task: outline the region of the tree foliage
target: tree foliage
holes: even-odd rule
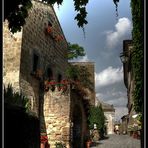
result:
[[[28,11],[32,6],[32,0],[13,0],[13,4],[12,2],[10,7],[10,5],[9,0],[5,0],[4,5],[4,20],[7,19],[9,23],[9,28],[12,33],[14,33],[21,30],[21,28],[25,23],[25,19],[26,19],[28,15]],[[87,15],[86,6],[88,4],[89,0],[73,0],[74,4],[75,11],[77,12],[77,13],[74,19],[78,22],[77,23],[78,27],[83,28],[83,32],[84,30],[84,26],[88,23],[86,17],[87,19]],[[63,1],[64,0],[41,0],[42,2],[46,2],[48,4],[54,5],[56,2],[58,5],[62,5]],[[117,9],[117,2],[119,2],[119,0],[113,0],[116,6],[116,11]]]
[[[14,0],[10,7],[10,5],[8,0],[5,0],[4,7],[4,20],[7,19],[9,23],[9,28],[12,33],[14,33],[21,30],[21,28],[25,23],[25,19],[27,18],[28,14],[28,10],[32,7],[32,3],[31,0]],[[80,27],[84,28],[84,25],[88,23],[86,19],[87,14],[86,10],[86,6],[88,2],[88,0],[73,0],[74,2],[74,7],[77,14],[74,19],[78,22],[77,23],[78,27]],[[62,5],[63,0],[41,0],[42,2],[46,2],[47,4],[54,5],[56,2],[58,5]]]
[[[18,106],[23,107],[27,110],[25,111],[28,111],[30,107],[30,103],[28,98],[17,92],[14,92],[13,88],[11,84],[10,85],[9,83],[7,88],[4,87],[4,99],[5,103],[7,103],[11,105],[15,105]]]
[[[31,0],[14,0],[11,4],[11,6],[8,0],[5,0],[4,5],[4,20],[7,19],[9,23],[9,28],[12,33],[14,33],[21,30],[21,28],[25,23],[25,19],[26,19],[28,15],[28,11],[32,6]]]
[[[75,58],[78,58],[80,56],[85,56],[84,48],[78,45],[79,44],[74,44],[68,43],[68,59],[71,60]]]
[[[89,112],[88,121],[89,125],[89,129],[93,129],[94,128],[94,124],[98,125],[97,126],[97,129],[100,130],[98,131],[102,133],[99,133],[103,135],[104,134],[105,122],[106,119],[104,113],[102,109],[102,108],[101,104],[100,106],[91,106]]]

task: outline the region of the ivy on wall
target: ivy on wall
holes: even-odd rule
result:
[[[142,1],[140,0],[131,0],[131,9],[132,13],[133,29],[132,31],[133,45],[132,61],[133,71],[135,83],[135,86],[133,94],[134,106],[135,111],[139,113],[142,113],[143,106],[144,92],[144,43],[143,26],[143,12]]]
[[[68,79],[71,80],[77,81],[81,83],[83,87],[88,88],[88,89],[93,90],[93,84],[90,79],[91,75],[91,74],[88,69],[87,67],[83,66],[74,65],[70,65],[67,69],[66,72],[65,72]]]

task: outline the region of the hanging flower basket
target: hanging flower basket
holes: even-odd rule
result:
[[[55,42],[56,40],[58,42],[63,40],[63,36],[59,35],[58,34],[55,38]]]
[[[53,32],[53,28],[51,26],[47,26],[49,27],[45,28],[45,33],[47,34],[51,34]]]
[[[60,90],[66,91],[67,89],[67,85],[69,84],[68,80],[63,80],[60,82],[56,82],[55,80],[51,80],[51,81],[46,80],[45,82],[44,80],[44,90],[47,91],[48,91],[50,88],[53,92],[55,89],[56,86],[60,92]]]

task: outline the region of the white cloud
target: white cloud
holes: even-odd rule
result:
[[[97,74],[96,72],[95,75],[95,81],[96,87],[100,87],[105,86],[116,83],[117,82],[119,82],[123,80],[123,67],[119,68],[114,68],[110,66],[111,67],[109,67],[106,69],[105,69],[101,72]]]
[[[127,103],[127,98],[126,98],[123,96],[122,96],[118,98],[115,98],[111,100],[105,101],[109,104],[112,104],[116,107],[126,107]]]
[[[111,30],[110,31],[106,31],[107,38],[106,36],[107,46],[110,48],[112,48],[116,46],[117,44],[117,43],[121,42],[122,38],[127,34],[131,33],[132,28],[132,24],[130,20],[128,18],[122,17],[124,18],[120,18],[117,23],[116,25],[115,23],[115,31]]]

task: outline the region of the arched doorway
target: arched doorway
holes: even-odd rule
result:
[[[82,142],[82,127],[83,129],[82,124],[82,112],[80,106],[76,105],[74,106],[73,115],[73,122],[72,137],[72,147],[75,148],[81,148]]]

